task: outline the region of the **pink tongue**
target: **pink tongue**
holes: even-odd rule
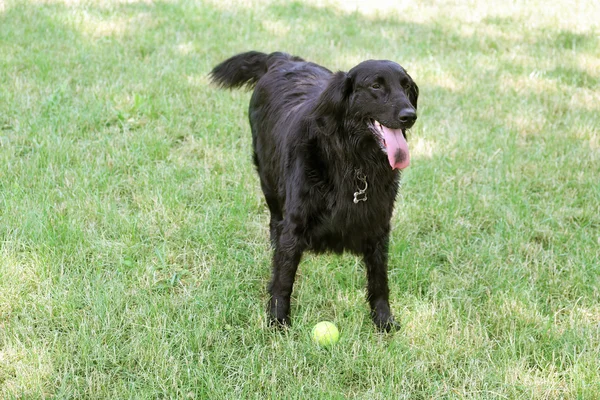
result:
[[[386,145],[389,162],[392,168],[401,170],[409,166],[410,162],[410,156],[407,142],[403,134],[401,129],[391,129],[381,125],[382,130]]]

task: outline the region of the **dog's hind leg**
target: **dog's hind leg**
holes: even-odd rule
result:
[[[282,210],[277,196],[276,194],[266,182],[261,177],[261,187],[268,207],[270,212],[270,238],[272,246],[275,248],[278,240],[281,222],[283,218]]]
[[[279,225],[283,218],[282,208],[276,192],[273,188],[273,185],[269,184],[268,178],[264,174],[262,170],[258,155],[254,151],[253,160],[258,173],[262,190],[268,207],[270,212],[270,238],[272,246],[275,247],[279,234]]]
[[[367,245],[363,255],[367,273],[367,299],[370,305],[372,319],[377,328],[382,331],[388,332],[399,328],[399,324],[394,319],[391,312],[389,304],[389,291],[387,270],[388,264],[388,254],[389,234],[376,241],[371,242]]]
[[[269,307],[269,316],[271,324],[281,326],[290,325],[290,300],[297,269],[305,247],[303,240],[297,237],[291,224],[283,221],[281,231],[275,244],[273,259],[272,272],[271,280],[268,289],[270,294]]]

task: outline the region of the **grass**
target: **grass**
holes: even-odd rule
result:
[[[212,1],[0,1],[0,398],[24,398],[353,399],[426,398],[518,399],[600,398],[600,135],[600,7],[592,2],[456,2],[440,0],[408,2],[370,1],[372,8],[356,2]],[[365,272],[354,256],[307,256],[301,265],[293,301],[293,327],[284,333],[266,327],[266,285],[269,275],[268,215],[250,159],[250,134],[245,114],[249,93],[219,91],[208,85],[207,72],[226,57],[248,49],[289,52],[343,71],[368,58],[393,59],[404,65],[421,87],[419,118],[410,138],[414,163],[404,176],[395,216],[390,258],[392,307],[403,328],[393,336],[375,333],[364,298]],[[323,318],[334,321],[341,330],[341,342],[329,350],[311,344],[310,328]]]

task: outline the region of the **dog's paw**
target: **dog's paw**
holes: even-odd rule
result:
[[[289,313],[289,301],[281,300],[276,300],[271,298],[269,302],[269,309],[268,313],[269,325],[273,327],[282,328],[291,326],[291,321]]]
[[[373,315],[373,321],[376,327],[380,332],[389,333],[396,331],[400,329],[400,324],[395,320],[393,316],[388,314],[389,315]]]
[[[269,315],[269,326],[279,329],[283,329],[287,328],[291,326],[291,320],[289,317],[281,318],[277,318],[272,315]]]

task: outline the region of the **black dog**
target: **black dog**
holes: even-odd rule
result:
[[[407,167],[410,161],[406,133],[416,120],[418,87],[404,69],[395,62],[370,60],[362,62],[347,72],[333,73],[324,67],[281,52],[266,54],[252,51],[234,56],[214,68],[211,73],[212,81],[226,88],[256,86],[248,108],[253,140],[254,160],[271,217],[270,230],[274,251],[270,288],[269,312],[272,324],[290,325],[290,298],[298,265],[305,250],[317,252],[333,251],[339,253],[347,250],[363,256],[368,278],[367,296],[373,321],[380,330],[388,331],[398,326],[390,311],[387,271],[390,224],[399,181],[399,171]]]

